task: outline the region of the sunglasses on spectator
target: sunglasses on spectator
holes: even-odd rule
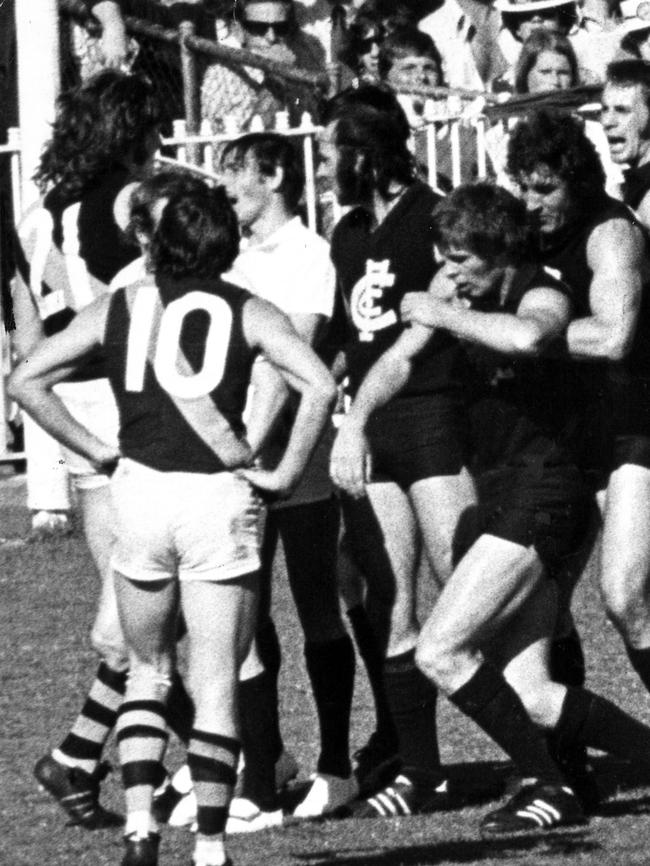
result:
[[[261,37],[266,35],[271,28],[276,37],[285,37],[290,33],[290,21],[269,22],[245,19],[241,22],[244,28],[250,35]]]
[[[369,52],[374,44],[381,45],[384,38],[384,32],[379,31],[359,40],[358,44],[360,52],[364,54]]]
[[[514,13],[518,20],[530,21],[536,18],[541,18],[547,20],[551,20],[557,18],[562,14],[557,7],[552,7],[547,9],[537,10],[533,12],[518,13],[520,12]]]

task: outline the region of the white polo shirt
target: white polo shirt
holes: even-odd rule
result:
[[[334,306],[335,286],[335,271],[329,255],[329,243],[303,224],[297,215],[286,223],[260,244],[246,244],[242,242],[240,252],[230,272],[224,275],[224,279],[243,285],[258,296],[273,303],[287,314],[317,314],[331,319]]]
[[[240,285],[262,298],[274,304],[289,316],[311,314],[331,318],[334,307],[336,281],[334,268],[330,258],[328,242],[303,224],[299,217],[294,217],[260,244],[242,244],[241,251],[232,268],[223,278]],[[284,507],[320,501],[330,497],[333,489],[328,470],[331,441],[329,435],[324,435],[309,463],[301,481],[292,496],[272,507]]]

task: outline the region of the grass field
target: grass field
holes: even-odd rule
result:
[[[21,478],[0,478],[0,674],[3,684],[0,693],[0,817],[0,865],[5,866],[112,866],[121,862],[121,835],[115,831],[87,832],[66,826],[59,809],[37,790],[32,774],[33,762],[60,739],[75,715],[97,664],[86,639],[95,601],[96,584],[88,555],[78,532],[66,540],[24,543],[29,523]],[[646,866],[650,860],[650,769],[623,764],[599,755],[594,758],[607,800],[587,827],[534,839],[483,842],[477,834],[478,819],[493,803],[507,771],[502,754],[473,726],[442,700],[439,725],[442,756],[453,777],[464,779],[475,803],[461,810],[405,819],[300,823],[247,837],[232,837],[230,848],[236,866],[427,866],[442,864],[596,864],[600,866]],[[629,668],[617,635],[603,616],[595,590],[587,580],[578,590],[574,609],[587,654],[589,686],[611,698],[642,719],[650,722],[650,700]],[[316,761],[316,722],[302,659],[302,642],[279,561],[276,575],[275,614],[284,650],[282,678],[282,712],[284,741],[301,762],[303,784]],[[364,743],[374,724],[362,668],[358,668],[352,731],[353,748]],[[187,831],[169,829],[162,841],[160,866],[190,865],[191,840]],[[107,805],[120,810],[122,803],[118,773],[105,782],[103,798]],[[167,763],[174,768],[182,757],[178,745],[173,745]],[[107,758],[117,763],[112,743]]]

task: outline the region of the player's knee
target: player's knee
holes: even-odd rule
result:
[[[638,631],[647,629],[647,623],[650,618],[648,614],[648,606],[643,589],[629,582],[608,580],[604,579],[601,583],[601,593],[607,615],[617,628],[627,640],[632,642]]]
[[[524,683],[517,683],[516,691],[528,715],[537,726],[544,728],[550,728],[554,725],[553,710],[554,703],[544,681],[531,680]]]
[[[459,669],[459,660],[452,641],[446,640],[441,633],[439,636],[422,635],[419,640],[416,649],[415,661],[419,669],[442,690],[448,692],[454,690],[454,683]]]
[[[95,623],[90,634],[91,645],[103,660],[114,670],[125,670],[128,666],[128,652],[120,627],[109,627],[101,623]]]
[[[127,689],[134,694],[152,696],[161,701],[165,701],[171,687],[173,664],[171,656],[167,654],[161,654],[149,660],[133,660],[128,674],[128,682]]]

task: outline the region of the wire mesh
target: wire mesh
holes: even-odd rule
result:
[[[247,130],[255,117],[261,117],[265,127],[273,126],[277,113],[286,111],[291,125],[298,124],[305,111],[314,112],[329,85],[327,76],[317,69],[313,58],[303,44],[300,33],[292,50],[278,51],[275,57],[263,57],[241,49],[232,37],[218,42],[216,20],[201,7],[182,4],[182,20],[190,20],[193,32],[182,31],[180,13],[150,0],[123,0],[130,40],[128,68],[146,75],[156,87],[164,110],[164,134],[172,134],[172,121],[181,118],[191,121],[192,109],[196,110],[196,129],[200,118],[209,120],[214,133],[230,129]],[[99,26],[78,0],[60,0],[61,30],[62,84],[65,88],[98,71],[103,65]],[[192,53],[191,81],[184,79],[181,53],[184,48]]]

